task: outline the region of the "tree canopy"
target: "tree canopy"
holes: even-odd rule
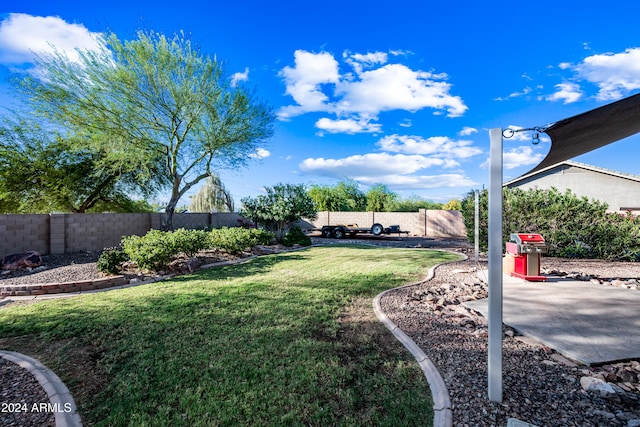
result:
[[[39,58],[38,67],[43,70],[44,79],[32,76],[21,79],[21,87],[37,117],[46,119],[62,132],[72,147],[102,154],[95,164],[98,169],[133,172],[137,183],[155,189],[168,189],[170,193],[163,220],[163,229],[172,228],[172,217],[179,199],[191,188],[219,168],[244,166],[254,151],[273,134],[274,113],[272,108],[256,97],[255,92],[242,85],[233,86],[222,63],[201,53],[184,35],[179,33],[169,37],[153,31],[139,31],[135,40],[121,41],[113,32],[105,37],[102,51],[79,51],[79,62],[72,62],[59,53]]]
[[[286,233],[294,222],[302,218],[313,219],[317,219],[317,212],[315,208],[314,203],[303,185],[282,184],[278,184],[271,187],[265,187],[265,194],[257,196],[256,198],[247,197],[242,199],[242,207],[239,213],[244,217],[249,218],[269,231],[273,232],[278,241],[282,241]]]
[[[140,186],[132,172],[98,167],[105,153],[98,151],[85,150],[74,146],[54,131],[42,129],[39,125],[22,121],[14,122],[5,119],[0,129],[0,213],[45,213],[57,211],[79,213],[95,211],[130,212],[151,210],[151,206],[145,202],[132,199],[132,195],[146,195],[151,188]]]
[[[415,195],[407,198],[403,198],[382,184],[375,184],[365,194],[359,187],[357,181],[350,179],[345,179],[333,186],[327,185],[311,185],[307,191],[318,211],[331,211],[336,212],[361,211],[416,212],[420,209],[443,209],[443,204],[423,199]],[[451,209],[455,209],[454,205],[448,205]]]
[[[364,193],[360,190],[357,182],[353,180],[343,180],[334,186],[322,185],[312,185],[308,190],[308,194],[312,199],[318,211],[364,211],[366,208],[366,198]]]
[[[394,205],[398,199],[398,195],[390,190],[384,184],[376,184],[369,189],[366,194],[366,205],[367,211],[381,212],[392,211]]]

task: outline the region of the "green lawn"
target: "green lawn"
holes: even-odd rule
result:
[[[382,290],[420,280],[431,266],[458,257],[446,252],[354,246],[327,246],[258,258],[242,264],[200,271],[195,274],[132,288],[40,303],[0,310],[0,349],[29,352],[55,371],[71,389],[86,425],[127,426],[364,425],[426,425],[432,423],[432,404],[427,383],[415,360],[371,314],[371,299]]]

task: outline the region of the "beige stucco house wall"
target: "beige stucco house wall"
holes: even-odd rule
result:
[[[585,164],[572,161],[565,161],[537,172],[519,177],[504,184],[506,187],[526,190],[532,188],[548,189],[554,187],[563,193],[568,189],[576,195],[605,202],[608,204],[608,210],[612,212],[622,212],[630,210],[637,214],[640,213],[640,176],[627,174]]]

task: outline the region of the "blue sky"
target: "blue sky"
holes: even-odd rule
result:
[[[405,197],[415,195],[441,203],[488,184],[489,128],[530,127],[548,124],[614,101],[640,91],[640,33],[636,19],[640,14],[640,3],[624,1],[588,2],[539,1],[535,2],[327,1],[317,2],[209,1],[205,2],[123,1],[96,2],[4,0],[0,6],[0,103],[10,104],[6,81],[9,71],[27,67],[34,53],[54,45],[60,50],[91,47],[95,36],[111,30],[122,39],[132,38],[138,29],[151,29],[168,34],[183,30],[200,46],[202,53],[224,60],[230,76],[256,87],[258,96],[272,105],[278,113],[275,134],[246,169],[221,171],[221,177],[236,199],[259,194],[263,187],[278,183],[333,184],[346,177],[357,180],[364,191],[377,182]],[[627,173],[639,174],[640,134],[584,155],[574,160]],[[530,143],[531,135],[523,132],[504,142],[505,181],[521,175],[539,163],[551,147],[546,137],[536,147]]]

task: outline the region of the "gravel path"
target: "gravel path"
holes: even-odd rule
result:
[[[518,336],[506,326],[503,347],[503,361],[504,401],[500,405],[487,399],[487,336],[485,319],[460,305],[463,300],[485,298],[488,289],[476,276],[477,268],[486,268],[486,259],[478,264],[469,260],[439,266],[433,279],[418,285],[387,293],[380,303],[389,317],[418,344],[438,368],[448,388],[451,397],[454,426],[506,426],[508,418],[515,418],[541,426],[640,426],[640,400],[638,380],[640,365],[637,361],[596,368],[576,366],[549,349]],[[626,287],[630,287],[640,279],[640,263],[621,263],[543,258],[543,267],[570,274],[579,279]],[[0,284],[19,284],[74,280],[95,273],[95,253],[59,257],[45,257],[46,270],[20,276],[1,277]],[[393,239],[358,239],[342,240],[313,238],[314,242],[326,244],[356,242],[392,247],[406,247],[448,249],[473,256],[472,250],[465,241],[411,238]],[[0,363],[1,383],[11,383],[12,396],[33,396],[39,386],[22,379],[23,373],[6,363]],[[614,388],[614,393],[586,391],[581,383],[583,377],[599,378]]]

